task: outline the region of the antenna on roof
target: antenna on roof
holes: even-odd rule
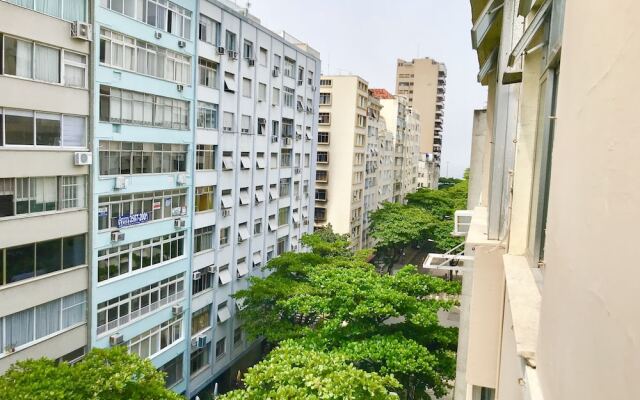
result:
[[[249,11],[252,5],[252,4],[251,2],[247,2],[246,7],[247,10]]]

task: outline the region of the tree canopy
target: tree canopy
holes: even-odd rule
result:
[[[165,387],[164,375],[148,360],[144,360],[135,355],[129,354],[124,346],[109,349],[93,349],[81,362],[71,365],[64,362],[60,363],[44,358],[33,360],[20,361],[13,365],[9,369],[0,379],[0,399],[25,400],[118,400],[122,399],[133,400],[176,400],[184,398]]]
[[[435,296],[441,294],[457,294],[460,285],[418,273],[415,267],[409,266],[392,275],[382,275],[360,257],[349,253],[345,244],[342,250],[335,249],[330,255],[321,256],[313,245],[311,253],[286,253],[270,261],[266,267],[272,273],[266,278],[253,277],[249,288],[237,293],[234,297],[243,299],[245,307],[240,313],[246,332],[251,336],[262,336],[272,344],[292,339],[305,348],[330,354],[351,363],[359,369],[397,378],[403,387],[399,392],[403,398],[425,398],[427,388],[439,396],[445,394],[455,373],[455,354],[457,339],[457,329],[440,327],[437,316],[438,309],[450,309],[454,302]],[[303,243],[314,243],[319,238],[315,235],[304,236]]]

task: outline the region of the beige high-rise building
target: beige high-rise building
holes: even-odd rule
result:
[[[419,150],[421,154],[420,160],[419,187],[426,187],[437,188],[439,175],[442,141],[446,76],[446,69],[445,65],[429,58],[421,58],[407,61],[401,59],[397,60],[396,85],[396,93],[407,97],[409,106],[418,112],[421,117],[420,142]]]
[[[468,211],[456,212],[456,232],[467,236],[463,254],[445,256],[456,259],[463,276],[458,363],[455,392],[455,400],[509,400],[640,399],[637,377],[640,372],[640,319],[638,313],[640,271],[632,255],[640,234],[632,225],[640,216],[640,189],[636,183],[640,178],[638,112],[640,37],[636,34],[640,3],[633,1],[513,1],[472,0],[473,44],[479,58],[479,81],[488,88],[487,109],[475,113],[469,188]]]

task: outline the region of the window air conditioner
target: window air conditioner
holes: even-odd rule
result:
[[[115,232],[111,232],[111,241],[114,242],[122,241],[125,239],[125,235],[123,232],[117,231],[113,231]]]
[[[73,21],[71,24],[71,37],[75,39],[79,39],[89,41],[91,41],[92,36],[92,32],[91,25],[87,23],[80,21]]]
[[[308,78],[308,85],[312,85],[313,83],[313,82],[312,78]]]
[[[294,168],[294,172],[295,174],[299,174],[301,173],[301,169],[299,167],[295,167],[297,168]],[[298,198],[299,198],[299,196],[295,196]]]
[[[203,348],[206,346],[207,338],[206,336],[199,336],[195,338],[194,337],[193,343],[192,341],[193,346],[199,349]]]
[[[291,139],[287,137],[286,137],[284,138],[283,139],[283,145],[287,146],[291,145]]]
[[[179,185],[186,185],[187,181],[187,175],[185,174],[178,174],[176,178],[176,184]]]
[[[201,272],[197,271],[193,272],[193,279],[194,281],[200,279],[201,275]]]
[[[317,87],[316,86],[312,86],[312,91],[314,91],[314,93],[317,89]]]
[[[182,314],[183,312],[183,306],[181,305],[174,305],[172,308],[172,313],[174,316],[178,316]]]
[[[278,142],[278,136],[272,136],[271,138],[271,142],[274,143]]]
[[[303,84],[303,80],[298,80],[297,82],[298,86],[302,86]]]
[[[127,187],[128,183],[128,181],[126,177],[122,176],[118,176],[117,178],[116,176],[114,187],[116,189],[124,189]]]
[[[222,46],[218,46],[217,49],[217,54],[221,55],[225,53],[225,48]]]
[[[227,208],[222,210],[222,216],[225,217],[230,216],[231,212],[231,209]]]
[[[248,65],[251,66],[255,66],[255,59],[250,58],[249,60],[248,58]]]
[[[207,269],[208,273],[213,274],[217,273],[216,272],[216,269],[218,269],[214,266],[209,266]]]
[[[122,334],[117,333],[115,334],[110,336],[109,339],[109,345],[111,346],[115,346],[120,345],[124,343],[124,339]]]
[[[182,219],[175,219],[174,222],[174,227],[177,229],[185,228],[186,226],[186,220]]]
[[[187,47],[186,46],[186,42],[181,40],[179,41],[178,42],[178,47],[183,48]]]
[[[280,73],[280,69],[279,66],[274,66],[274,68],[272,72],[273,77],[278,77]]]
[[[177,87],[177,91],[182,92],[184,90],[184,86],[182,84],[178,84]]]
[[[74,155],[74,163],[76,166],[87,165],[91,165],[92,163],[92,153],[90,152],[76,152]]]
[[[154,37],[157,39],[163,38],[162,37],[162,33],[157,31],[157,32],[154,33]]]

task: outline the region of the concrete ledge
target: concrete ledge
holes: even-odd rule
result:
[[[506,293],[508,297],[513,321],[513,328],[516,344],[516,351],[519,356],[523,357],[528,365],[535,368],[536,364],[536,356],[541,298],[540,292],[526,258],[522,256],[503,255],[506,285]]]

